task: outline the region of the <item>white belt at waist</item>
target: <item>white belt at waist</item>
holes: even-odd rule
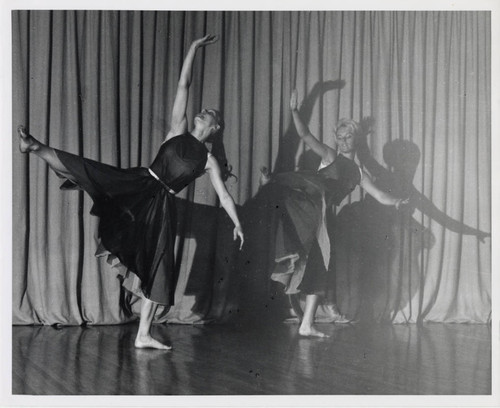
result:
[[[170,188],[158,177],[154,171],[149,168],[148,169],[149,173],[153,176],[152,177],[156,179],[157,181],[161,183],[164,188],[170,193],[175,195],[176,193],[175,191]]]

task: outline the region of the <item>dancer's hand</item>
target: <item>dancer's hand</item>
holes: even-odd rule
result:
[[[233,231],[233,240],[236,241],[239,236],[240,239],[240,245],[239,250],[241,250],[244,242],[244,236],[242,228],[239,225],[235,227]]]
[[[203,37],[194,41],[193,40],[192,46],[196,48],[194,49],[197,49],[216,42],[218,39],[219,38],[215,35],[207,35]]]
[[[407,205],[409,202],[409,198],[405,198],[407,199],[398,199],[395,204],[396,209],[398,210],[400,209],[402,205]]]
[[[290,101],[290,109],[293,111],[297,110],[298,106],[298,93],[296,89],[294,89],[291,94]]]
[[[266,166],[262,166],[260,169],[261,174],[259,180],[259,186],[263,186],[267,184],[268,184],[271,179],[270,171],[269,170]]]

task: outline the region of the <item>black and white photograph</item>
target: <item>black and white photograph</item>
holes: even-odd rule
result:
[[[2,406],[434,406],[500,406],[498,367],[499,360],[498,279],[494,238],[498,182],[495,177],[499,103],[499,4],[486,0],[476,2],[372,3],[302,3],[211,7],[201,3],[170,6],[165,2],[111,4],[8,2],[3,7],[2,113],[6,147],[1,160],[6,176],[4,214],[2,350],[5,356]]]

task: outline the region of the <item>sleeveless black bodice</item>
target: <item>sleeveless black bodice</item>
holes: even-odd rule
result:
[[[206,166],[208,151],[203,143],[198,140],[189,133],[173,137],[164,143],[161,147],[150,168],[168,188],[177,193],[202,174]]]
[[[338,155],[333,163],[317,171],[323,177],[326,186],[325,190],[327,203],[332,203],[339,206],[343,199],[354,190],[361,180],[361,173],[359,168],[354,161],[349,159],[342,155]]]

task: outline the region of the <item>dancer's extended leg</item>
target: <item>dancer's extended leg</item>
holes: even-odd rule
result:
[[[299,334],[303,336],[326,337],[330,337],[324,333],[317,330],[313,327],[315,315],[318,306],[319,300],[319,296],[314,294],[307,294],[306,297],[306,301],[305,305],[303,318],[301,324],[299,328]]]
[[[55,150],[49,146],[42,143],[29,134],[23,126],[19,126],[17,130],[19,135],[19,148],[22,153],[33,153],[45,161],[54,171],[67,178],[75,182],[75,180],[58,157]]]
[[[139,328],[135,342],[135,348],[151,348],[162,349],[167,350],[173,348],[163,344],[153,338],[150,333],[151,329],[152,322],[158,305],[150,300],[143,298],[142,301]]]

